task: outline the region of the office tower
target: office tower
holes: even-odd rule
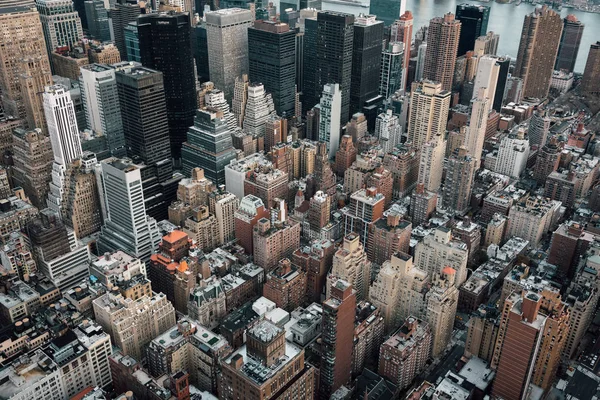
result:
[[[140,14],[141,10],[140,6],[137,2],[128,0],[117,0],[115,2],[110,10],[111,21],[115,44],[119,51],[122,60],[128,60],[125,42],[125,36],[124,31],[126,27],[130,22],[134,22]]]
[[[354,333],[354,325],[356,302],[356,296],[355,291],[350,284],[339,279],[330,290],[331,296],[323,303],[322,326],[322,355],[320,369],[320,398],[327,398],[338,389],[349,382],[351,377],[351,367]]]
[[[413,23],[413,15],[409,10],[400,15],[400,20],[395,21],[390,28],[390,42],[400,42],[404,44],[404,49],[408,50],[404,53],[403,72],[403,78],[401,88],[405,89],[407,84],[409,63],[411,56],[412,41]]]
[[[270,215],[262,200],[254,195],[246,195],[240,202],[239,207],[235,212],[235,226],[236,238],[238,242],[244,249],[247,254],[251,254],[253,251],[253,234],[254,228],[258,221],[264,218],[269,218]]]
[[[181,157],[181,147],[186,138],[186,132],[193,123],[196,105],[194,61],[191,50],[191,33],[189,16],[185,13],[168,12],[144,15],[137,19],[141,61],[144,66],[162,72],[163,78],[172,157],[178,161]]]
[[[266,93],[263,83],[249,83],[246,87],[248,92],[244,95],[245,101],[241,101],[243,113],[242,127],[247,135],[264,138],[266,129],[265,128],[266,123],[269,118],[276,115],[273,99],[270,93]],[[236,90],[236,98],[238,93]]]
[[[230,101],[233,97],[236,78],[248,73],[248,29],[252,23],[252,13],[248,10],[233,8],[209,12],[205,14],[207,35],[210,77],[212,82],[225,93],[225,97]]]
[[[379,94],[386,99],[390,98],[396,91],[404,87],[404,78],[406,75],[406,70],[404,66],[406,52],[403,50],[406,48],[402,42],[390,42],[383,50],[381,54],[381,62]],[[407,54],[411,54],[409,50]]]
[[[240,76],[235,77],[234,87],[233,94],[233,98],[231,101],[232,105],[231,109],[236,118],[237,126],[242,127],[243,125],[243,120],[245,116],[245,108],[247,103],[248,95],[248,90],[249,82],[247,73]]]
[[[407,142],[412,143],[412,147],[420,151],[426,142],[430,141],[435,136],[444,136],[447,124],[451,93],[443,89],[440,83],[428,81],[423,82],[413,83],[411,94],[411,104],[409,116],[407,136],[408,138]]]
[[[102,218],[100,202],[97,185],[97,180],[93,170],[94,165],[97,163],[96,158],[90,153],[83,156],[81,160],[77,160],[67,166],[64,176],[64,189],[62,205],[62,218],[65,224],[73,230],[76,238],[80,239],[92,235],[100,230],[102,222]]]
[[[465,147],[460,147],[448,160],[446,170],[446,175],[443,192],[443,203],[444,207],[452,211],[462,214],[470,207],[471,193],[471,189],[475,172],[476,160],[470,155]]]
[[[3,66],[0,70],[0,86],[2,103],[4,114],[20,118],[26,118],[30,129],[39,128],[46,132],[45,122],[43,118],[43,107],[41,94],[44,90],[44,86],[51,84],[51,75],[48,54],[43,37],[43,33],[39,14],[31,7],[18,7],[14,8],[1,8],[0,13],[0,20],[4,28],[0,39],[4,45],[0,47],[0,60]],[[32,78],[29,82],[36,85],[29,90],[25,89],[21,76],[28,71]],[[29,65],[36,68],[30,70]]]
[[[210,80],[209,71],[208,46],[207,37],[206,21],[201,21],[192,27],[193,37],[195,40],[195,44],[193,48],[193,52],[196,64],[197,73],[197,77],[200,82],[205,82]]]
[[[418,184],[416,190],[411,196],[410,216],[413,226],[417,226],[428,221],[435,211],[437,204],[437,193],[426,190],[424,184]]]
[[[250,397],[260,400],[265,400],[281,396],[285,398],[314,398],[315,372],[304,360],[304,350],[287,341],[285,337],[286,331],[267,320],[262,320],[246,332],[247,343],[228,357],[221,360],[221,379],[219,379],[219,397],[225,400],[232,400],[244,397]]]
[[[103,42],[111,40],[110,25],[108,15],[108,11],[105,7],[103,0],[86,0],[84,3],[89,35],[94,39]]]
[[[267,274],[265,283],[263,287],[263,296],[274,302],[276,306],[290,312],[303,304],[305,300],[306,292],[306,272],[291,263],[290,259],[286,258],[279,261],[278,265],[274,270]]]
[[[57,48],[68,47],[80,40],[83,36],[83,31],[80,18],[74,7],[72,0],[37,0],[36,5],[42,25],[48,54],[52,54]]]
[[[486,35],[489,17],[490,9],[489,7],[480,5],[464,4],[456,5],[456,19],[461,23],[459,44],[458,49],[457,56],[463,55],[470,51],[474,50],[476,40],[480,37]]]
[[[125,59],[131,62],[136,62],[141,63],[140,47],[138,29],[137,17],[136,20],[128,23],[123,30],[123,32],[125,43],[125,47],[126,55]]]
[[[584,29],[584,24],[579,21],[575,15],[570,14],[563,19],[563,28],[558,51],[554,68],[556,71],[564,70],[568,72],[573,72],[574,70],[580,44]]]
[[[401,219],[401,214],[390,211],[385,218],[382,218],[374,224],[368,238],[368,259],[377,265],[381,265],[399,251],[404,252],[409,251],[410,237],[412,229],[411,223]]]
[[[101,163],[102,189],[103,200],[107,215],[98,242],[98,247],[100,252],[122,250],[146,262],[155,250],[160,240],[159,232],[155,220],[147,216],[143,193],[140,167],[135,165],[128,159],[110,159]]]
[[[205,82],[201,85],[201,89],[198,95],[198,108],[211,107],[217,109],[223,113],[222,119],[225,119],[230,130],[235,130],[238,126],[235,116],[226,100],[223,92],[215,87],[213,83],[209,81],[210,82]]]
[[[335,156],[335,170],[338,176],[344,176],[345,171],[353,164],[356,159],[357,153],[356,148],[353,143],[351,135],[345,134],[342,138],[340,146]]]
[[[425,189],[432,192],[437,192],[441,185],[442,180],[445,151],[447,146],[447,142],[442,135],[436,135],[429,141],[424,143],[420,151],[419,170],[417,184],[423,184]]]
[[[523,79],[523,97],[543,99],[547,97],[551,78],[563,28],[563,24],[559,14],[547,7],[542,7],[525,16],[515,68],[512,74]]]
[[[46,198],[49,190],[53,161],[53,153],[50,138],[42,133],[41,129],[29,130],[18,128],[13,131],[13,144],[12,148],[13,154],[13,179],[15,186],[22,187],[33,205],[40,209],[46,208]]]
[[[497,62],[497,57],[488,56],[484,56],[479,58],[477,65],[477,70],[473,88],[473,99],[479,94],[481,89],[486,88],[487,90],[487,96],[489,100],[488,108],[486,114],[487,114],[494,104],[498,81],[499,80],[500,66]]]
[[[424,77],[425,66],[427,53],[427,43],[425,42],[418,46],[416,63],[414,73],[414,79],[411,79],[410,82],[416,82],[421,81]],[[407,84],[409,82],[407,79]]]
[[[482,153],[485,140],[485,136],[489,109],[491,103],[488,94],[488,89],[482,86],[479,90],[473,100],[471,100],[472,110],[469,125],[466,130],[465,144],[468,152],[475,160],[475,168],[478,169],[481,164]]]
[[[380,349],[378,371],[379,375],[389,380],[401,390],[409,386],[415,377],[425,370],[427,365],[426,361],[430,357],[432,340],[431,330],[428,323],[413,317],[409,317],[400,328],[381,345]]]
[[[287,119],[271,114],[265,124],[264,151],[267,153],[273,151],[273,158],[279,150],[285,151],[285,145],[288,141],[287,123]],[[278,166],[276,165],[277,168],[282,169]]]
[[[93,300],[93,307],[96,320],[102,327],[104,331],[110,335],[114,345],[119,347],[123,353],[137,359],[141,359],[146,345],[156,337],[175,325],[175,311],[172,305],[163,293],[153,294],[153,296],[143,296],[135,300],[124,298],[121,294],[107,293]],[[138,329],[143,325],[144,329]]]
[[[379,143],[385,153],[392,152],[395,147],[401,143],[402,128],[400,124],[398,116],[392,112],[389,108],[385,113],[382,113],[377,116],[374,135],[379,139]]]
[[[586,94],[596,94],[600,93],[600,40],[590,46],[590,48],[581,83],[581,91]]]
[[[366,189],[362,189],[351,194],[350,199],[350,206],[342,209],[344,221],[344,236],[354,232],[360,236],[361,243],[365,246],[367,245],[368,235],[371,226],[377,222],[383,215],[385,198],[382,194],[377,192],[376,188],[370,188]]]
[[[248,30],[248,72],[250,81],[263,83],[266,91],[272,95],[277,114],[289,118],[295,116],[295,100],[296,92],[295,88],[296,60],[295,52],[296,32],[284,23],[277,23],[270,21],[257,20]]]
[[[547,112],[543,107],[539,107],[534,112],[530,120],[527,134],[531,146],[537,146],[538,148],[544,146],[546,143],[548,134],[550,129],[551,119],[547,114]]]
[[[342,280],[350,284],[355,291],[357,301],[368,299],[368,295],[371,277],[371,261],[367,260],[367,255],[358,235],[352,232],[344,237],[342,247],[335,253],[332,263],[332,268],[327,278],[326,291],[326,298],[330,298],[332,285],[338,280]]]
[[[561,147],[555,138],[551,138],[551,140],[539,149],[537,154],[536,161],[533,171],[533,176],[539,185],[543,185],[548,177],[551,173],[558,170],[560,162],[562,146]]]
[[[507,86],[509,73],[510,61],[510,57],[506,56],[496,57],[496,63],[499,67],[498,73],[498,77],[492,107],[498,114],[501,110]]]
[[[430,21],[427,38],[427,46],[423,69],[423,78],[437,82],[441,84],[443,90],[448,91],[452,90],[452,84],[456,59],[459,46],[459,39],[461,32],[461,22],[455,18],[454,14],[448,13],[441,17],[434,18]]]
[[[318,100],[325,85],[337,84],[341,95],[340,122],[340,127],[350,119],[350,98],[353,54],[354,22],[354,15],[330,11],[320,11],[317,16],[317,34],[316,47],[308,51],[316,51],[315,65],[320,65],[316,72],[316,98],[304,101],[309,101],[308,107],[312,107]]]
[[[184,143],[182,149],[182,162],[183,172],[190,177],[193,168],[198,167],[202,168],[207,178],[217,185],[225,184],[225,166],[232,160],[236,158],[236,153],[232,145],[231,132],[228,127],[225,120],[221,118],[223,114],[219,111],[213,109],[197,110],[194,125],[190,127],[187,136],[187,142]]]
[[[516,133],[511,133],[500,141],[498,153],[495,165],[493,169],[495,172],[515,178],[518,178],[525,169],[530,151],[529,140],[525,138],[525,132],[520,127]]]
[[[211,213],[214,214],[217,221],[219,236],[219,244],[225,244],[235,239],[235,213],[237,210],[240,202],[238,198],[231,193],[224,191],[217,191],[210,194],[210,205]]]
[[[108,149],[113,156],[124,156],[126,152],[125,147],[125,140],[115,72],[115,69],[103,64],[91,64],[81,68],[81,75],[79,79],[80,87],[86,118],[86,128],[106,137]]]
[[[361,111],[366,101],[376,97],[379,93],[379,86],[383,33],[384,25],[382,21],[377,21],[375,15],[368,15],[355,18],[352,58],[350,93],[350,116]]]
[[[304,115],[317,104],[322,90],[318,85],[318,74],[317,69],[312,67],[317,63],[317,54],[316,50],[318,31],[317,10],[313,10],[310,14],[304,17],[304,30],[301,41],[299,40],[297,51],[297,56],[303,56],[299,60],[302,65],[298,65],[298,83],[301,84],[300,88],[302,92],[302,111]],[[306,12],[311,10],[302,10]]]
[[[436,276],[443,272],[444,268],[449,267],[455,270],[456,275],[454,284],[457,288],[466,280],[467,274],[467,268],[468,250],[466,244],[453,238],[450,229],[443,227],[438,227],[430,234],[426,236],[422,241],[418,243],[415,249],[415,266],[426,272],[431,276]]]
[[[340,117],[342,110],[342,95],[339,84],[326,84],[323,88],[320,104],[319,137],[319,141],[326,143],[330,160],[333,159],[339,147],[340,137]]]
[[[385,26],[389,26],[393,24],[399,17],[405,14],[406,8],[406,0],[395,1],[385,0],[376,0],[371,2],[369,12],[372,15],[377,17],[377,19],[384,22]]]
[[[490,31],[486,34],[481,36],[476,39],[473,51],[475,55],[476,54],[491,55],[496,55],[500,36],[492,31]]]

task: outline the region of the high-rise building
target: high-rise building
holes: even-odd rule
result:
[[[86,18],[88,23],[88,28],[89,36],[96,40],[103,42],[111,41],[110,23],[108,15],[108,10],[102,0],[85,0],[84,2]]]
[[[198,167],[203,168],[207,178],[217,185],[225,184],[225,167],[232,160],[236,158],[236,153],[232,143],[231,132],[226,123],[221,112],[213,109],[205,109],[196,111],[196,116],[194,120],[194,125],[190,127],[187,136],[187,141],[183,144],[182,151],[182,160],[183,172],[190,177],[193,168]]]
[[[293,252],[300,247],[300,235],[301,227],[299,223],[290,220],[286,220],[284,215],[273,223],[265,218],[259,219],[253,231],[253,250],[254,262],[268,273],[275,268],[280,260],[284,258],[291,258]],[[279,214],[285,214],[288,210],[282,210]]]
[[[471,100],[472,110],[469,125],[466,130],[465,144],[468,152],[475,160],[475,166],[477,170],[481,164],[481,161],[487,125],[488,113],[491,103],[488,94],[488,90],[486,87],[482,87],[475,95],[473,100]]]
[[[490,31],[486,34],[479,37],[475,40],[474,54],[492,55],[496,55],[500,36],[492,31]]]
[[[375,223],[369,233],[368,246],[368,256],[369,260],[378,265],[383,265],[384,262],[391,259],[392,255],[400,251],[405,252],[409,252],[410,239],[412,228],[412,224],[408,221],[401,219],[399,213],[388,211],[386,218],[382,218]]]
[[[356,159],[357,153],[356,148],[353,143],[352,138],[349,134],[345,134],[347,135],[342,136],[340,147],[335,155],[335,170],[338,176],[344,176],[345,171],[353,164]],[[346,132],[348,132],[348,128],[346,128]]]
[[[39,13],[42,24],[48,54],[52,54],[57,48],[68,47],[75,43],[83,37],[83,31],[80,18],[72,0],[36,0],[36,6]]]
[[[546,144],[549,131],[550,131],[551,119],[547,114],[547,112],[543,107],[539,107],[533,114],[529,122],[528,130],[527,134],[531,146],[537,146],[538,148],[543,146]]]
[[[317,16],[317,34],[316,47],[308,51],[316,51],[316,65],[320,66],[317,70],[315,99],[308,99],[309,103],[305,106],[313,107],[318,100],[325,85],[338,84],[341,95],[340,121],[340,128],[350,119],[350,98],[353,54],[354,23],[355,17],[349,14],[331,11],[320,11]]]
[[[274,302],[276,306],[290,312],[303,304],[306,296],[306,272],[291,263],[290,259],[286,258],[279,261],[278,265],[274,270],[267,274],[265,283],[263,287],[263,296]]]
[[[581,85],[582,92],[588,94],[596,94],[600,93],[600,40],[590,46],[590,48],[583,75]]]
[[[395,1],[385,0],[376,0],[370,3],[369,13],[377,17],[377,19],[384,22],[385,26],[389,26],[393,24],[400,16],[404,15],[406,10],[406,0]]]
[[[564,70],[568,72],[573,72],[575,67],[577,57],[584,29],[584,24],[579,21],[575,15],[570,14],[563,19],[563,29],[559,47],[554,68],[556,71]]]
[[[495,172],[515,178],[518,178],[525,169],[530,151],[529,140],[524,137],[525,133],[523,129],[519,128],[516,133],[512,133],[501,140],[495,165],[493,169]]]
[[[547,97],[553,70],[560,42],[563,26],[560,15],[546,6],[538,9],[525,16],[516,63],[513,75],[523,79],[523,97],[543,99]]]
[[[46,199],[48,194],[51,177],[53,161],[53,153],[50,138],[42,133],[41,129],[30,130],[26,130],[22,128],[16,128],[13,133],[13,166],[12,168],[14,184],[23,188],[33,205],[41,209],[46,207]]]
[[[400,42],[404,44],[404,49],[407,50],[404,54],[403,71],[403,78],[401,88],[406,89],[409,63],[411,56],[411,51],[409,51],[412,47],[412,35],[414,22],[412,13],[409,10],[400,15],[400,20],[395,21],[393,25],[390,28],[390,42]]]
[[[491,110],[493,104],[494,104],[497,86],[499,78],[500,69],[500,65],[497,63],[498,57],[492,56],[481,56],[477,63],[477,70],[473,87],[473,99],[480,93],[481,89],[487,89],[487,96],[489,100],[488,108],[486,114]]]
[[[423,78],[436,82],[441,84],[442,89],[448,91],[452,89],[454,71],[459,44],[459,39],[461,32],[461,22],[455,18],[454,14],[448,13],[441,17],[433,18],[430,22],[427,37],[427,45],[425,58],[423,68]]]
[[[333,159],[339,147],[340,137],[341,132],[340,117],[342,110],[342,94],[339,83],[333,84],[326,84],[323,88],[320,104],[319,137],[319,141],[326,143],[327,146],[328,158]]]
[[[243,129],[245,134],[251,136],[258,138],[264,138],[266,131],[266,124],[269,118],[276,116],[275,108],[272,95],[266,91],[263,83],[250,83],[243,86],[246,92],[241,95],[242,99],[238,102],[242,105],[243,114],[240,114]],[[240,91],[236,90],[234,97],[234,101],[240,98]]]
[[[368,234],[371,225],[375,224],[383,215],[385,198],[382,194],[377,192],[375,188],[372,187],[367,189],[362,189],[350,195],[350,206],[342,209],[344,220],[344,236],[354,232],[358,234],[363,245],[367,246]]]
[[[322,329],[322,355],[320,369],[320,398],[328,398],[338,389],[342,386],[348,384],[351,378],[351,370],[354,334],[354,326],[356,302],[356,296],[355,291],[350,284],[338,279],[330,290],[331,296],[323,302]]]
[[[296,37],[296,32],[285,23],[278,23],[270,21],[257,20],[252,27],[248,28],[248,48],[249,78],[251,82],[259,82],[263,84],[267,92],[271,93],[277,114],[290,118],[295,115],[295,102],[296,92],[295,88],[296,68],[296,57],[295,53]]]
[[[172,157],[178,161],[181,157],[181,146],[185,141],[188,128],[192,125],[196,109],[196,93],[194,59],[192,54],[190,20],[189,15],[185,13],[167,12],[169,13],[154,13],[141,16],[137,20],[141,62],[145,67],[154,69],[162,72],[163,78]]]
[[[375,15],[357,16],[354,25],[354,32],[352,56],[351,82],[350,89],[350,114],[352,115],[361,111],[366,101],[376,97],[379,93],[379,86],[382,44],[384,25],[382,21],[377,21]]]
[[[251,11],[237,8],[212,11],[205,14],[207,35],[209,68],[211,81],[225,93],[225,97],[230,101],[233,97],[236,78],[248,73],[248,29],[251,25],[253,20]]]
[[[409,317],[400,328],[381,345],[380,350],[378,370],[379,375],[388,379],[397,386],[401,390],[409,386],[415,377],[421,373],[426,367],[427,359],[430,357],[432,340],[431,330],[428,323],[413,317]]]
[[[318,103],[322,88],[318,86],[318,74],[317,69],[313,67],[317,61],[317,51],[316,53],[318,30],[318,23],[315,9],[314,16],[307,16],[304,20],[304,32],[302,36],[302,43],[298,45],[297,54],[301,53],[302,57],[301,61],[303,65],[298,65],[298,75],[301,79],[302,101],[302,113],[305,114],[308,112]]]
[[[464,213],[470,206],[471,191],[475,169],[475,159],[470,155],[465,147],[461,147],[449,158],[446,167],[446,175],[443,192],[443,204],[445,208],[460,213]]]
[[[444,137],[447,124],[451,93],[443,88],[440,83],[426,81],[417,83],[413,83],[411,94],[411,104],[408,123],[407,141],[411,143],[414,148],[420,151],[425,143],[429,141],[437,135]]]
[[[508,84],[509,71],[510,63],[510,57],[506,56],[496,57],[496,63],[499,67],[498,76],[494,97],[494,101],[492,107],[496,112],[500,113],[505,96],[506,91]]]
[[[0,21],[4,27],[0,39],[4,45],[0,49],[0,59],[3,66],[0,70],[0,86],[2,103],[4,114],[18,118],[26,118],[30,129],[38,128],[46,131],[41,93],[44,91],[44,87],[52,83],[48,53],[45,45],[42,27],[39,14],[31,7],[0,8]],[[33,79],[25,81],[32,86],[30,90],[24,87],[25,83],[22,78],[24,72]]]
[[[480,37],[486,35],[489,17],[490,9],[488,6],[478,5],[464,4],[456,5],[456,19],[461,23],[459,44],[458,49],[457,56],[461,56],[474,49],[476,40]]]
[[[554,224],[557,213],[561,206],[561,202],[538,196],[528,198],[523,202],[513,205],[510,209],[508,216],[510,223],[508,227],[507,236],[510,237],[516,236],[524,239],[528,241],[530,246],[538,246],[543,234],[551,229]]]
[[[406,54],[410,54],[410,51],[406,52],[403,50],[406,48],[402,42],[389,42],[381,53],[381,61],[379,95],[383,96],[386,99],[390,98],[396,91],[404,87],[405,82],[404,82],[407,70],[404,65]]]
[[[328,197],[331,203],[331,207],[335,208],[336,188],[336,181],[335,174],[329,161],[328,156],[327,147],[325,142],[318,142],[316,146],[316,153],[314,157],[313,171],[307,180],[307,195],[310,197],[319,191],[324,192]]]
[[[379,143],[385,153],[391,153],[397,145],[401,144],[402,127],[400,123],[398,115],[393,113],[391,109],[387,109],[385,113],[382,113],[377,116],[374,135],[379,139]]]
[[[555,137],[550,140],[550,141],[540,148],[539,147],[533,172],[534,179],[541,185],[543,185],[548,177],[551,173],[558,170],[560,161],[562,148],[559,144]]]
[[[415,190],[411,196],[411,202],[410,213],[412,225],[417,226],[428,221],[436,209],[438,196],[437,193],[426,190],[424,184],[418,184]]]
[[[219,234],[219,243],[222,244],[228,243],[236,238],[235,225],[235,212],[237,211],[240,201],[234,194],[224,191],[219,190],[210,194],[209,205],[211,213],[214,215],[217,221]]]
[[[265,207],[263,201],[259,198],[253,195],[246,195],[240,202],[239,207],[235,212],[235,226],[236,238],[238,242],[244,249],[246,253],[251,254],[253,251],[253,234],[254,228],[258,221],[264,218],[269,218],[270,214]]]
[[[418,243],[415,249],[415,266],[421,270],[427,272],[431,277],[439,275],[448,266],[455,270],[455,285],[457,288],[467,279],[467,270],[468,250],[466,244],[453,238],[451,230],[444,227],[437,227],[434,232],[426,236],[422,241]]]
[[[445,151],[447,144],[443,135],[434,135],[428,142],[424,143],[420,150],[419,170],[417,184],[423,184],[425,189],[432,192],[437,192],[441,185],[442,180]]]
[[[190,236],[197,245],[198,248],[204,252],[210,252],[216,248],[219,244],[219,239],[218,224],[214,215],[210,214],[207,206],[198,206],[191,211],[191,215],[184,221],[184,232]]]
[[[336,281],[341,279],[351,285],[355,292],[357,301],[363,300],[367,300],[371,277],[371,262],[367,258],[364,246],[360,243],[360,237],[355,233],[350,233],[344,237],[343,244],[341,248],[336,252],[333,258],[332,268],[327,278],[326,291],[326,298],[330,298],[331,290]]]
[[[81,68],[81,73],[79,81],[81,94],[86,117],[86,128],[106,137],[108,149],[113,157],[124,156],[126,152],[125,145],[125,140],[115,72],[114,68],[101,64],[91,64]]]
[[[123,250],[140,259],[147,261],[155,250],[160,240],[158,228],[154,219],[146,215],[140,167],[135,165],[128,159],[110,159],[101,163],[101,188],[106,216],[100,237],[98,241],[98,247],[101,252]]]
[[[125,29],[130,22],[134,22],[140,14],[141,10],[140,6],[137,2],[129,0],[116,0],[110,11],[111,21],[115,44],[120,54],[122,60],[128,60],[125,42]]]

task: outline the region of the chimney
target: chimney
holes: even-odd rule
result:
[[[400,215],[394,213],[390,213],[387,218],[387,225],[390,227],[394,227],[398,226],[400,219]]]
[[[236,354],[231,360],[231,364],[236,370],[240,370],[243,365],[243,358],[240,354]]]

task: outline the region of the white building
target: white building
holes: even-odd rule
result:
[[[418,184],[423,184],[426,190],[433,192],[437,192],[441,185],[443,172],[444,159],[446,147],[446,141],[443,135],[435,135],[428,142],[424,143],[420,149],[420,156],[418,176]]]
[[[397,145],[401,143],[402,128],[398,116],[394,114],[390,108],[384,113],[379,114],[376,119],[375,130],[375,136],[378,137],[380,145],[381,145],[385,153],[391,152]]]
[[[456,272],[455,284],[458,288],[466,279],[467,273],[468,249],[466,244],[452,238],[451,232],[448,228],[442,227],[437,227],[434,232],[428,235],[420,242],[416,245],[415,252],[415,266],[428,273],[431,277],[439,275],[447,266],[453,268]]]
[[[499,148],[495,165],[493,170],[498,173],[509,176],[512,178],[519,178],[522,172],[525,170],[530,151],[529,140],[525,138],[525,133],[523,128],[519,127],[516,133],[512,133],[502,139]]]
[[[242,127],[244,131],[247,135],[260,136],[265,136],[265,125],[270,116],[276,116],[275,108],[271,94],[266,92],[263,83],[250,83],[247,87],[247,99],[246,101]]]
[[[572,72],[558,71],[554,70],[552,75],[550,83],[550,87],[557,90],[562,93],[566,92],[570,90],[573,84],[574,76]]]
[[[486,112],[486,117],[493,104],[500,70],[500,66],[497,62],[497,57],[488,55],[480,56],[477,66],[477,70],[474,83],[473,92],[473,100],[477,97],[480,98],[480,93],[481,89],[486,88],[487,90],[487,96],[489,100]]]
[[[327,143],[327,148],[330,159],[333,159],[338,150],[340,141],[340,124],[342,100],[342,96],[339,84],[334,84],[326,84],[324,86],[320,102],[319,138],[319,140]]]
[[[469,125],[466,130],[465,144],[470,155],[476,159],[476,169],[480,167],[482,153],[485,140],[485,136],[487,124],[488,115],[492,102],[488,96],[489,90],[485,87],[480,87],[478,92],[474,93],[474,97],[471,101],[472,106],[472,110],[469,122]]]
[[[519,237],[527,240],[532,247],[536,247],[545,233],[552,229],[560,215],[561,202],[537,196],[527,198],[525,202],[519,203],[510,208],[508,216],[509,223],[508,226],[507,237]]]

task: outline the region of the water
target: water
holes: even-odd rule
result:
[[[482,4],[490,7],[490,16],[488,24],[488,29],[500,35],[498,55],[507,55],[514,59],[517,55],[522,27],[525,15],[531,13],[536,6],[523,2],[519,7],[513,4],[469,2],[471,4]],[[588,54],[590,45],[600,40],[600,13],[589,13],[563,7],[561,14],[562,18],[573,13],[585,26],[575,68],[575,72],[583,72]],[[454,13],[457,5],[468,1],[462,0],[407,0],[406,9],[412,12],[414,20],[414,32],[424,25],[428,25],[430,19],[450,11]]]

